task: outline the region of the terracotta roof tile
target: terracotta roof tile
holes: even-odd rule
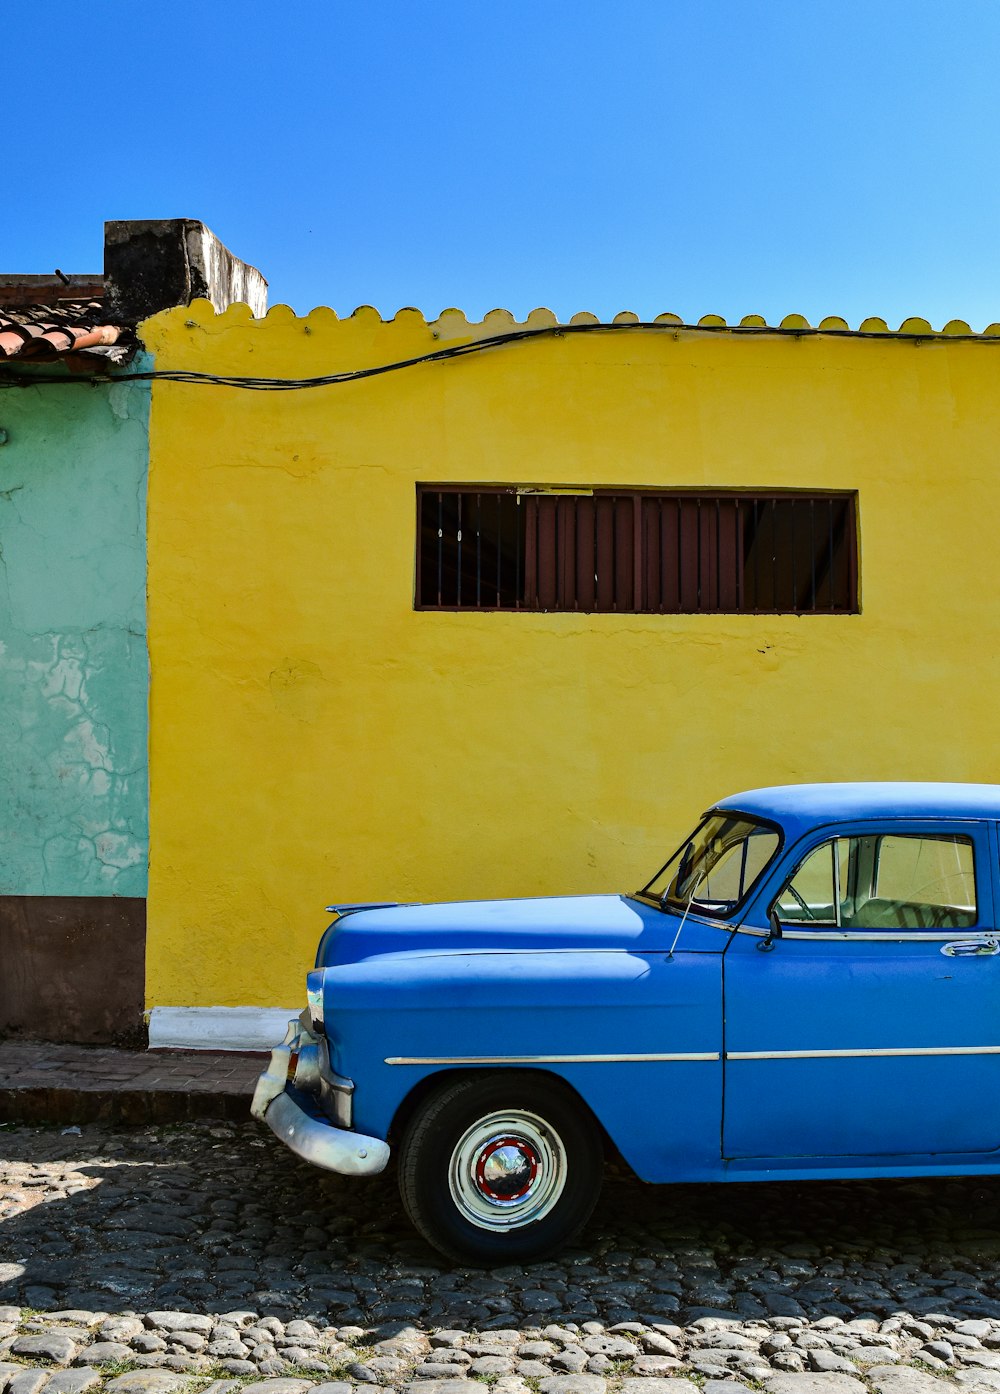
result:
[[[13,360],[22,363],[62,361],[73,367],[95,367],[97,362],[120,365],[132,358],[137,346],[136,335],[131,327],[107,323],[107,312],[100,300],[74,301],[65,300],[55,305],[0,306],[0,364]]]

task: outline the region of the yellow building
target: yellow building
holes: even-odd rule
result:
[[[895,334],[875,320],[850,333],[843,322],[684,326],[666,316],[650,326],[578,316],[567,329],[540,310],[519,326],[501,311],[474,325],[452,310],[431,324],[409,309],[388,323],[367,308],[342,321],[326,308],[301,319],[279,306],[262,319],[202,302],[152,318],[141,332],[160,369],[206,376],[153,383],[150,454],[151,846],[146,991],[157,1043],[183,1044],[212,1033],[238,1044],[237,1008],[297,1008],[329,901],[449,899],[633,889],[645,882],[709,801],[747,786],[803,780],[886,778],[1000,780],[992,735],[996,657],[990,598],[998,585],[1000,338],[910,321]],[[265,1018],[244,1012],[250,1037]]]

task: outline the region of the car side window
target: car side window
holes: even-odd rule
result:
[[[808,854],[778,896],[775,906],[781,923],[801,923],[818,927],[842,927],[844,896],[847,887],[851,839],[835,838],[820,845]]]
[[[969,837],[932,834],[882,834],[829,839],[807,855],[779,894],[774,906],[781,923],[852,930],[953,930],[973,927],[978,920],[973,841]]]
[[[973,848],[972,839],[946,836],[907,836],[887,835],[877,839],[871,900],[859,907],[855,917],[863,916],[861,923],[881,926],[883,920],[888,921],[888,927],[946,929],[972,927],[978,920]]]

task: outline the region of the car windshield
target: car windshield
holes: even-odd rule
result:
[[[686,842],[682,844],[662,869],[639,894],[658,903],[663,909],[678,910],[690,905],[702,913],[719,916],[729,915],[742,903],[779,847],[780,837],[775,828],[755,821],[743,815],[714,814],[707,817]]]

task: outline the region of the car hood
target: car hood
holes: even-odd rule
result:
[[[321,940],[315,966],[330,967],[388,954],[427,954],[582,949],[656,952],[670,948],[680,924],[679,918],[622,895],[583,896],[388,906],[348,911],[331,925]],[[679,949],[721,953],[727,938],[722,928],[689,919],[682,931]]]

